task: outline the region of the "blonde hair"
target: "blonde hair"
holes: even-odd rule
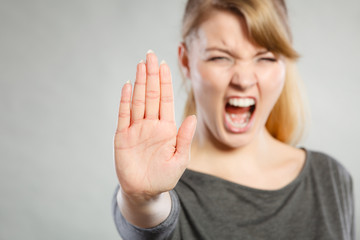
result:
[[[295,61],[299,56],[292,46],[292,38],[288,22],[286,6],[284,0],[188,0],[183,19],[182,36],[186,46],[202,22],[210,17],[212,10],[225,10],[244,17],[248,28],[250,39],[257,44],[276,54],[286,57],[286,75],[283,89],[267,120],[266,127],[270,134],[275,138],[287,144],[296,145],[301,139],[304,133],[308,113],[304,103],[302,92],[299,85],[300,81],[295,66]],[[184,111],[184,116],[195,114],[196,110],[194,95],[192,89],[190,89]]]

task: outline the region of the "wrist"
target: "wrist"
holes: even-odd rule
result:
[[[155,196],[137,196],[127,194],[123,192],[120,187],[117,197],[117,200],[119,208],[122,214],[128,222],[139,227],[146,228],[150,228],[156,226],[165,220],[169,216],[171,209],[171,198],[169,192],[161,193]]]

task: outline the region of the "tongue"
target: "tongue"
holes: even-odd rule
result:
[[[250,111],[251,106],[247,107],[238,107],[232,106],[228,104],[227,104],[225,108],[226,112],[232,114],[240,114],[245,113],[249,111]]]

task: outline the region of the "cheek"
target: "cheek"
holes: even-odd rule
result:
[[[227,85],[227,80],[226,82],[227,77],[226,70],[215,67],[209,67],[206,63],[200,62],[198,64],[192,67],[191,75],[191,79],[193,88],[195,94],[202,94],[208,97],[214,99],[210,96],[214,96],[222,94]]]
[[[279,95],[282,90],[284,84],[285,78],[285,69],[284,64],[280,63],[277,63],[276,66],[266,68],[259,71],[259,75],[258,75],[260,83],[264,91],[270,92],[274,93],[274,96]]]

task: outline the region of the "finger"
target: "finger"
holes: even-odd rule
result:
[[[189,157],[191,145],[192,140],[195,132],[197,120],[195,115],[193,115],[187,117],[182,124],[179,129],[176,142],[176,151],[175,156],[178,158],[182,158],[189,159]]]
[[[169,69],[168,65],[164,62],[163,61],[160,65],[160,119],[165,121],[174,122],[175,120],[174,113],[173,92],[172,82],[170,69]]]
[[[120,105],[119,110],[118,123],[117,132],[121,132],[125,130],[129,127],[130,123],[130,112],[131,92],[131,86],[130,82],[127,82],[123,87],[122,89]]]
[[[156,55],[150,50],[147,54],[146,67],[146,71],[147,75],[146,80],[146,85],[145,108],[145,118],[150,119],[158,119],[159,113],[160,90],[159,85],[159,70],[158,61]]]
[[[145,104],[145,100],[146,80],[146,67],[144,62],[142,61],[141,60],[137,66],[137,69],[136,78],[134,86],[134,91],[132,100],[131,123],[137,122],[136,121],[144,118]]]

